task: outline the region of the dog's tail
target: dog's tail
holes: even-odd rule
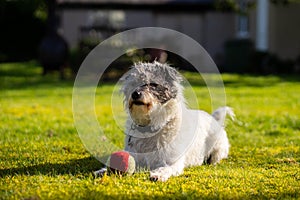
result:
[[[226,114],[227,116],[228,114],[233,121],[235,119],[235,115],[232,109],[232,108],[225,106],[226,107],[221,107],[216,110],[212,113],[212,115],[218,123],[222,126],[226,125],[225,124]]]

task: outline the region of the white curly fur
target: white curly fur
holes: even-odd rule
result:
[[[183,95],[183,89],[180,83],[182,79],[179,73],[173,68],[166,64],[156,62],[152,63],[136,63],[131,70],[122,77],[123,85],[121,91],[125,94],[124,103],[128,118],[126,124],[125,150],[129,152],[135,158],[137,169],[150,169],[150,180],[166,181],[172,176],[177,176],[183,173],[184,167],[200,165],[206,162],[211,164],[215,164],[219,163],[221,159],[227,158],[229,150],[229,144],[225,130],[223,129],[226,113],[233,117],[235,116],[229,107],[223,107],[218,109],[211,115],[203,111],[197,110],[191,110],[186,107],[185,101]],[[158,102],[155,98],[150,96],[150,102],[152,106],[148,113],[140,113],[133,115],[134,118],[141,117],[149,117],[149,123],[147,127],[140,127],[132,117],[129,104],[132,93],[141,86],[152,82],[160,83],[170,91],[176,92],[176,97],[170,99],[163,104]]]
[[[131,153],[135,160],[138,168],[143,168],[150,169],[150,178],[153,180],[166,181],[172,176],[176,176],[182,174],[185,167],[199,165],[203,164],[203,162],[207,162],[211,164],[217,164],[222,158],[227,158],[229,150],[229,144],[225,130],[223,129],[226,113],[233,117],[235,116],[229,107],[223,107],[218,109],[211,115],[203,111],[197,110],[191,110],[187,108],[184,99],[181,84],[180,86],[181,77],[177,71],[166,64],[155,62],[153,63],[138,63],[122,78],[123,82],[122,90],[125,97],[124,102],[128,117],[126,128],[125,150]],[[130,115],[130,110],[128,107],[128,102],[133,91],[140,86],[152,82],[160,83],[170,90],[176,92],[176,98],[173,98],[163,104],[153,101],[154,106],[148,113],[150,120],[149,127],[149,131],[137,129],[134,121]]]

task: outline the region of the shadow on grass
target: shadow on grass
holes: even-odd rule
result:
[[[102,166],[103,168],[103,164],[93,157],[86,157],[88,158],[77,159],[71,160],[65,163],[47,163],[30,166],[19,167],[13,168],[4,169],[0,169],[0,177],[10,176],[21,175],[58,175],[69,174],[73,175],[84,174],[89,174],[96,170],[99,170]]]
[[[171,193],[167,193],[160,195],[156,194],[150,195],[143,192],[135,193],[129,193],[125,191],[124,193],[112,194],[113,193],[106,194],[101,191],[89,190],[84,193],[83,197],[84,196],[90,199],[153,199],[157,200],[174,199],[202,199],[206,200],[225,199],[242,199],[246,200],[259,199],[295,199],[299,198],[299,192],[295,191],[296,192],[282,192],[278,194],[275,198],[271,198],[267,193],[261,193],[255,194],[251,193],[237,194],[225,194],[220,191],[216,190],[215,193],[210,194],[202,193],[198,191],[179,192],[169,191]]]
[[[183,75],[188,81],[192,86],[204,87],[208,86],[205,80],[209,82],[210,86],[214,86],[219,87],[223,85],[226,87],[238,88],[241,87],[268,87],[275,86],[281,83],[287,82],[288,83],[300,83],[300,75],[291,75],[293,74],[287,75],[280,74],[275,75],[271,75],[239,74],[222,74],[221,80],[219,75],[217,74],[203,74],[186,72],[182,72]],[[224,82],[222,84],[220,81]]]
[[[8,63],[0,64],[0,86],[1,90],[21,89],[34,88],[48,88],[60,86],[58,87],[71,87],[73,84],[73,79],[61,80],[58,72],[54,72],[46,75],[47,76],[42,76],[42,67],[37,64],[37,62],[31,61],[32,62],[18,63]]]
[[[69,88],[73,86],[73,81],[66,80],[62,81],[57,81],[52,78],[54,77],[48,77],[44,78],[44,77],[27,78],[15,79],[9,78],[5,79],[0,77],[0,82],[1,80],[0,86],[1,90],[13,90],[32,89],[49,89],[57,87],[64,88]]]
[[[226,74],[223,77],[224,86],[237,88],[238,87],[266,87],[275,86],[278,84],[285,82],[293,83],[297,83],[300,82],[300,76],[298,75],[268,75],[264,76],[260,75],[256,75],[250,74],[252,75],[231,74],[229,78],[228,78]]]
[[[19,63],[10,63],[0,64],[0,87],[2,90],[19,89],[35,88],[39,88],[64,87],[72,87],[74,83],[74,77],[66,80],[60,80],[58,72],[53,74],[49,74],[45,76],[42,76],[42,68],[36,62],[32,61],[33,62]],[[226,87],[267,87],[276,85],[283,82],[300,82],[300,75],[287,74],[285,75],[280,74],[274,75],[266,75],[244,74],[222,74],[222,81]],[[212,81],[211,84],[216,83],[216,86],[221,86],[218,83],[220,77],[216,74],[203,74],[187,72],[181,71],[181,72],[193,87],[194,86],[206,87],[207,85],[202,76],[206,76],[208,80]],[[100,82],[106,84],[111,84],[116,82],[117,80],[111,78],[110,72],[105,75],[107,76],[103,76]],[[111,73],[118,77],[122,75],[123,71],[118,73],[113,69]]]
[[[60,79],[60,75],[59,72],[52,72],[44,76],[42,74],[42,67],[38,66],[36,62],[32,61],[33,62],[17,63],[8,63],[0,64],[0,90],[11,90],[34,89],[50,89],[59,87],[60,88],[72,88],[74,84],[75,79],[75,75],[70,72],[66,76],[68,77],[64,80]],[[105,76],[103,75],[99,82],[99,84],[111,85],[117,83],[118,79],[113,78],[108,74]],[[93,73],[91,79],[95,77]],[[120,77],[123,74],[119,74]]]

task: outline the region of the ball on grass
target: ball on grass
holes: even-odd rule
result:
[[[112,153],[110,157],[108,159],[107,165],[110,172],[122,175],[122,174],[126,174],[131,175],[134,173],[135,169],[135,161],[134,159],[128,152],[124,151],[119,151]]]

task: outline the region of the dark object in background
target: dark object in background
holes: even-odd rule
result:
[[[57,34],[50,34],[45,37],[42,41],[40,45],[39,52],[39,59],[43,67],[43,75],[45,75],[50,71],[59,70],[61,78],[64,79],[64,70],[67,64],[68,56],[68,46],[64,39],[59,35]]]
[[[295,66],[294,71],[299,74],[300,74],[300,55],[299,55],[296,60],[295,62]]]
[[[58,19],[55,14],[55,0],[49,0],[47,1],[48,5],[48,14],[47,29],[47,33],[45,37],[43,39],[40,45],[39,50],[39,60],[41,63],[43,67],[43,75],[45,75],[50,71],[59,70],[61,78],[61,79],[65,79],[64,70],[67,64],[68,56],[68,45],[64,38],[58,34],[57,28],[58,24]]]
[[[0,62],[19,62],[32,60],[37,58],[37,49],[39,45],[41,40],[45,33],[45,20],[34,15],[35,12],[38,8],[44,2],[40,1],[32,1],[26,0],[18,1],[0,0]]]
[[[254,47],[253,42],[249,39],[236,39],[228,41],[225,44],[225,63],[224,70],[227,72],[233,72],[242,73],[251,71],[251,59],[254,51]]]
[[[249,71],[251,72],[268,75],[266,74],[289,74],[297,72],[297,60],[281,59],[275,54],[268,52],[262,52],[258,51],[254,53],[253,53],[251,65],[253,66],[253,71]]]

